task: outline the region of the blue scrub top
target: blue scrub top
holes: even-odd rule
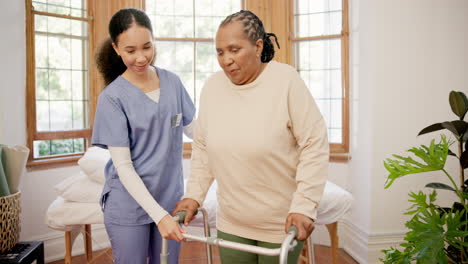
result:
[[[183,127],[191,123],[195,113],[195,108],[179,77],[169,71],[156,67],[160,82],[160,98],[158,103],[149,98],[144,92],[121,76],[117,77],[113,82],[109,84],[99,96],[93,129],[92,144],[107,149],[107,146],[120,147],[129,147],[133,164],[137,173],[142,179],[149,191],[155,199],[166,211],[171,212],[183,194],[182,153],[182,139]],[[104,210],[104,222],[125,225],[136,225],[154,222],[122,185],[111,159],[105,167],[106,180],[101,198],[101,204]]]

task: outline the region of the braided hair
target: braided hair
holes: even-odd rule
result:
[[[152,36],[153,32],[151,22],[149,18],[144,11],[133,8],[126,8],[120,10],[113,15],[109,23],[109,33],[110,37],[105,40],[98,51],[96,58],[96,64],[99,71],[102,75],[106,85],[110,83],[120,75],[125,72],[127,68],[112,46],[112,43],[118,44],[118,36],[135,24],[144,27],[150,31]]]
[[[274,46],[270,38],[270,37],[274,37],[276,43],[279,49],[280,47],[276,35],[273,33],[266,33],[262,22],[254,13],[248,10],[239,10],[241,11],[232,14],[228,16],[221,22],[220,27],[233,22],[238,21],[242,23],[244,27],[244,32],[254,45],[258,39],[262,39],[264,44],[263,45],[263,50],[261,56],[261,62],[265,63],[271,61],[273,58],[275,53]]]

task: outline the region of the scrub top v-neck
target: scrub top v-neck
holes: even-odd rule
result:
[[[169,213],[183,194],[182,155],[182,135],[183,127],[191,123],[196,112],[192,102],[181,81],[176,75],[166,70],[156,67],[160,82],[160,95],[159,102],[155,102],[137,87],[121,76],[118,77],[106,87],[99,97],[93,131],[92,144],[107,149],[108,146],[119,147],[129,147],[133,164],[137,173],[142,179],[145,185],[154,198]],[[147,224],[153,221],[130,195],[120,181],[111,159],[105,167],[106,181],[101,199],[101,203],[104,210],[104,222],[125,225]]]

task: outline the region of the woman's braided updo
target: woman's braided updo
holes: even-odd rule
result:
[[[262,22],[253,12],[246,10],[242,10],[228,16],[221,22],[220,27],[230,23],[236,21],[243,23],[244,28],[244,32],[252,42],[254,45],[258,39],[263,39],[263,50],[261,56],[261,62],[267,63],[273,59],[275,53],[274,46],[270,38],[270,37],[274,37],[278,48],[280,48],[276,35],[273,33],[266,33]]]

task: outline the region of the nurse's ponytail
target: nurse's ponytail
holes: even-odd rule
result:
[[[126,8],[120,10],[114,14],[109,23],[109,32],[110,38],[106,39],[98,51],[96,58],[96,64],[99,71],[102,75],[106,85],[110,83],[120,75],[127,69],[120,56],[115,51],[111,43],[118,45],[118,36],[121,34],[134,24],[147,28],[153,36],[153,32],[151,22],[149,18],[144,11],[133,8]]]
[[[114,49],[112,45],[112,40],[108,37],[103,43],[100,48],[96,57],[96,64],[99,71],[101,73],[105,83],[105,85],[108,85],[120,75],[124,73],[126,69],[127,69],[120,56],[118,56]]]

